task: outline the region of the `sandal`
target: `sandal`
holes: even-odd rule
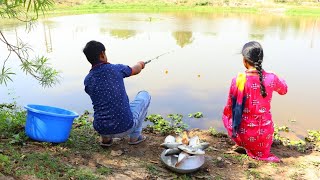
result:
[[[128,144],[131,145],[136,145],[146,140],[146,136],[140,135],[138,139],[136,141],[130,142],[129,140]]]
[[[100,146],[105,147],[109,147],[113,145],[113,139],[110,140],[106,143],[102,142],[101,140],[100,145]]]

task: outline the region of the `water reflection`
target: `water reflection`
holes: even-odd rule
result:
[[[176,40],[177,45],[178,45],[182,48],[187,45],[192,43],[194,39],[193,38],[192,32],[188,32],[176,31],[178,32],[173,32],[172,35]]]
[[[264,38],[264,34],[250,34],[249,38],[250,36],[250,39],[260,40],[263,40]]]
[[[43,23],[43,28],[44,36],[46,51],[47,53],[51,53],[52,51],[52,45],[51,34],[50,29],[47,25]]]
[[[4,101],[12,99],[7,94],[8,89],[13,88],[20,104],[35,103],[52,105],[75,110],[80,113],[87,109],[91,109],[91,101],[83,90],[83,79],[90,69],[90,65],[82,54],[82,49],[87,42],[93,39],[103,42],[106,46],[108,59],[113,63],[134,64],[139,60],[146,60],[173,49],[176,50],[148,64],[141,75],[128,78],[125,82],[129,97],[133,98],[139,90],[144,89],[150,92],[152,99],[149,113],[158,113],[165,116],[171,113],[179,113],[185,115],[199,111],[203,112],[205,118],[197,120],[186,118],[186,122],[192,127],[205,128],[212,126],[222,130],[221,117],[231,79],[238,72],[244,70],[239,53],[243,44],[250,40],[259,40],[265,49],[266,54],[263,67],[267,70],[275,71],[286,79],[289,86],[289,94],[282,97],[275,95],[272,107],[275,123],[281,125],[289,125],[288,120],[297,119],[294,129],[301,134],[307,129],[319,129],[317,118],[314,114],[317,110],[318,94],[320,87],[317,77],[313,74],[320,69],[318,58],[320,47],[320,25],[319,18],[228,14],[188,13],[147,14],[139,13],[112,13],[108,14],[96,14],[58,17],[39,22],[30,33],[25,33],[25,25],[1,25],[1,29],[10,40],[14,42],[18,36],[33,47],[34,53],[48,56],[52,65],[62,72],[63,79],[59,85],[50,89],[42,89],[35,80],[19,71],[18,62],[12,60],[10,65],[17,73],[9,87],[0,87],[0,99]],[[6,47],[0,43],[0,55],[1,61],[7,54]],[[302,69],[302,64],[311,66]]]
[[[112,29],[114,30],[110,30],[110,35],[117,38],[122,39],[127,39],[135,36],[136,35],[136,31],[132,30],[120,29]]]

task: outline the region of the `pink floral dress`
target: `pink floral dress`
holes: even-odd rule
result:
[[[246,71],[245,76],[246,80],[244,86],[243,94],[246,98],[243,109],[241,121],[236,136],[232,138],[232,100],[231,98],[237,90],[237,77],[233,78],[230,89],[227,105],[225,106],[222,119],[225,127],[227,130],[230,137],[234,140],[236,144],[245,148],[248,156],[258,160],[263,160],[271,162],[280,162],[279,158],[270,153],[271,146],[273,141],[274,125],[272,119],[272,115],[270,111],[270,106],[273,91],[277,91],[281,96],[287,93],[287,86],[284,80],[280,79],[276,74],[263,71],[263,80],[267,94],[265,98],[262,97],[260,91],[260,83],[258,74],[255,69],[252,71]]]

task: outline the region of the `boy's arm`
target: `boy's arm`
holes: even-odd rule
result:
[[[143,61],[139,61],[138,63],[137,61],[137,64],[131,67],[132,71],[131,76],[135,75],[140,73],[143,68],[144,70],[145,64]]]

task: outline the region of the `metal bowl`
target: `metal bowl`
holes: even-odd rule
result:
[[[165,150],[161,153],[161,157],[160,158],[162,162],[167,168],[175,172],[185,174],[194,172],[198,170],[202,167],[205,162],[205,156],[203,155],[194,155],[190,156],[183,160],[178,167],[173,166],[177,163],[178,157],[173,155],[171,156],[165,156]]]

